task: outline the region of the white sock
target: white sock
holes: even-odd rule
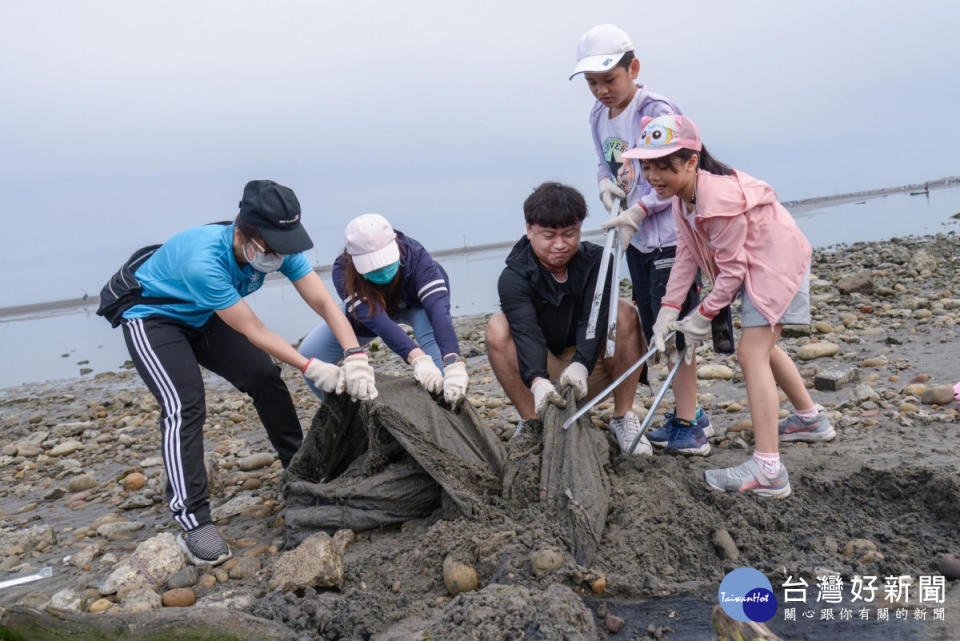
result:
[[[755,450],[753,454],[754,461],[758,464],[767,477],[772,478],[778,474],[781,466],[779,453],[763,453]]]
[[[795,414],[803,420],[810,421],[816,418],[819,412],[815,405],[814,407],[809,409],[803,410],[795,410]]]

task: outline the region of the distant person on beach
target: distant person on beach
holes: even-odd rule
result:
[[[161,406],[162,456],[167,477],[166,498],[170,509],[183,532],[177,540],[195,563],[217,565],[230,557],[230,549],[212,523],[204,463],[203,426],[205,419],[204,387],[200,365],[219,375],[250,396],[284,468],[302,442],[302,430],[291,396],[272,357],[299,369],[314,386],[329,391],[344,390],[357,400],[375,399],[374,373],[350,325],[303,254],[313,244],[300,222],[300,205],[293,191],[270,180],[255,180],[246,184],[238,214],[233,224],[197,226],[173,236],[134,272],[146,297],[176,299],[180,303],[138,303],[123,312],[122,327],[128,350],[140,375]],[[267,274],[278,271],[292,281],[300,296],[326,321],[349,356],[342,367],[302,356],[284,339],[265,327],[243,298],[260,288]]]
[[[489,361],[500,384],[521,416],[513,436],[522,434],[528,422],[540,418],[549,403],[566,406],[553,382],[557,381],[560,388],[573,387],[577,399],[595,396],[641,357],[643,343],[636,311],[626,300],[617,300],[618,321],[614,356],[610,358],[600,358],[606,342],[605,331],[610,302],[608,293],[603,298],[597,323],[598,333],[593,339],[586,339],[586,329],[602,255],[602,247],[581,240],[581,228],[588,211],[583,196],[572,187],[549,181],[537,187],[523,204],[527,232],[511,250],[498,282],[501,311],[489,320],[486,337]],[[631,410],[640,375],[639,368],[614,389],[614,409],[610,427],[621,449],[626,451],[639,433],[640,421]],[[634,451],[635,455],[652,454],[652,447],[644,436]]]
[[[448,275],[420,243],[392,227],[382,215],[370,213],[356,217],[346,225],[346,248],[333,264],[332,281],[344,303],[346,315],[361,344],[365,345],[376,337],[381,337],[387,346],[411,366],[414,379],[429,392],[443,395],[448,404],[457,405],[465,398],[469,382],[467,370],[461,355],[451,316]],[[342,357],[342,348],[330,326],[322,321],[301,343],[300,352],[305,356],[335,363]],[[307,379],[308,384],[321,400],[325,392]],[[399,323],[412,326],[414,337],[410,337]]]
[[[643,120],[637,147],[624,153],[624,158],[639,159],[646,178],[659,197],[672,200],[672,211],[679,234],[676,257],[652,337],[659,350],[666,350],[666,334],[672,329],[683,333],[686,343],[684,358],[691,359],[698,345],[711,337],[711,319],[740,295],[742,337],[736,354],[745,378],[755,440],[753,457],[738,466],[705,471],[706,484],[717,490],[754,493],[783,499],[791,493],[787,470],[780,460],[778,441],[829,441],[836,436],[826,414],[816,407],[793,360],[777,344],[784,324],[809,324],[811,246],[768,184],[716,161],[703,146],[695,124],[686,116],[668,115]],[[709,275],[714,287],[695,312],[678,321],[678,314],[699,268]],[[778,423],[779,403],[777,384],[784,390],[796,411]]]
[[[641,118],[681,112],[673,102],[636,82],[640,65],[628,34],[614,24],[601,24],[592,28],[581,37],[578,48],[578,61],[570,77],[584,74],[588,87],[597,100],[590,113],[589,121],[598,159],[597,179],[601,200],[608,213],[616,199],[620,199],[624,210],[600,224],[603,229],[618,228],[633,286],[633,298],[639,312],[645,339],[649,342],[653,334],[655,320],[675,258],[677,231],[670,210],[670,201],[659,197],[651,188],[640,170],[639,164],[621,155],[638,139]],[[680,366],[672,386],[676,403],[675,412],[667,414],[667,422],[647,434],[652,446],[664,448],[667,453],[707,456],[711,448],[708,439],[714,432],[709,417],[697,404],[696,363],[692,361]],[[699,301],[700,279],[697,274],[689,287],[681,308],[681,317],[694,309]]]

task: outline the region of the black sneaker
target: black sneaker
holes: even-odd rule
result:
[[[196,565],[217,565],[229,559],[232,555],[227,544],[220,534],[215,526],[211,524],[207,524],[188,532],[181,533],[177,538],[178,545],[186,552],[189,559]]]

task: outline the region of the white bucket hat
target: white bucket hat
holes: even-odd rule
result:
[[[345,232],[346,240],[346,250],[350,255],[357,270],[362,275],[396,262],[400,259],[399,247],[396,241],[396,233],[388,221],[381,215],[374,213],[368,213],[356,217],[347,224]]]

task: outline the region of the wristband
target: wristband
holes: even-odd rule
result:
[[[305,365],[301,369],[301,373],[305,374],[306,370],[309,366],[313,359],[314,358],[309,358],[311,359],[308,359]]]
[[[360,354],[366,355],[366,351],[363,347],[357,346],[346,349],[344,353],[346,358],[347,357],[355,355]]]
[[[443,365],[446,366],[462,361],[462,359],[459,354],[451,353],[444,357],[442,360]]]

